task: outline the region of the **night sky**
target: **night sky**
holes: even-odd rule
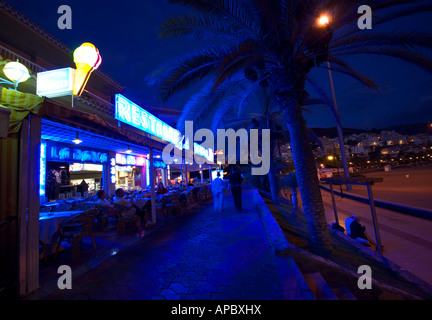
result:
[[[38,1],[8,0],[6,1],[68,46],[73,49],[85,42],[91,42],[97,46],[103,59],[100,69],[126,87],[125,96],[143,106],[162,106],[156,98],[155,89],[146,87],[144,83],[144,76],[157,66],[174,57],[201,47],[205,44],[186,39],[158,39],[158,27],[164,19],[186,12],[186,8],[170,4],[166,0],[122,1],[93,1],[87,0],[63,1],[50,0]],[[353,67],[369,77],[379,85],[379,90],[368,89],[349,77],[333,73],[338,105],[344,127],[361,129],[382,128],[394,125],[432,121],[432,75],[414,66],[393,58],[362,55],[345,59]],[[432,32],[432,13],[426,13],[403,19],[396,24],[386,24],[386,30],[403,30],[410,31],[427,30]],[[314,106],[309,108],[313,114],[305,114],[309,127],[333,127],[335,123],[327,106]],[[69,5],[72,9],[72,30],[60,30],[57,26],[57,21],[60,16],[57,12],[59,5]],[[173,108],[182,108],[191,90],[187,90],[184,94],[175,96],[164,105]],[[326,70],[318,70],[312,74],[330,94],[329,78]]]

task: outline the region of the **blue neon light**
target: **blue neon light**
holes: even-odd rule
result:
[[[40,189],[39,187],[40,192],[40,196],[45,196],[45,185],[46,165],[46,143],[41,143],[40,148],[40,182],[39,180]]]
[[[120,121],[130,125],[166,141],[177,145],[182,139],[180,132],[162,121],[136,104],[120,94],[115,94],[115,118]]]

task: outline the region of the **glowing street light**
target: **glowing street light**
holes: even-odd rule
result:
[[[10,81],[0,78],[0,83],[5,83],[14,86],[14,90],[16,90],[19,84],[19,83],[24,82],[30,78],[30,75],[28,69],[22,64],[18,61],[13,61],[6,63],[6,64],[3,69],[3,72]]]
[[[92,72],[100,66],[102,59],[97,48],[93,44],[89,43],[84,43],[74,51],[73,55],[76,66],[74,86],[73,91],[73,95],[80,96],[83,91],[86,84]]]
[[[330,21],[330,19],[328,15],[322,14],[324,15],[322,15],[318,18],[317,22],[319,26],[324,27],[328,25],[329,25]]]

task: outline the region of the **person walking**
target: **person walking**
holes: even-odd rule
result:
[[[223,192],[225,188],[225,187],[223,179],[220,177],[221,175],[219,171],[217,173],[217,177],[213,180],[211,186],[213,198],[215,212],[222,212],[223,210]]]
[[[242,189],[241,185],[243,181],[243,178],[241,174],[239,169],[236,167],[233,168],[233,172],[231,175],[229,179],[229,184],[231,192],[233,196],[235,205],[238,211],[241,212],[242,210]]]

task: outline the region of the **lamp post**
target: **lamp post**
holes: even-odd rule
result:
[[[344,177],[349,178],[349,169],[347,161],[345,152],[343,136],[342,127],[340,121],[337,102],[335,92],[330,62],[327,59],[327,67],[329,75],[334,110],[337,117],[336,125],[339,142],[341,156],[341,160],[344,172]],[[317,23],[320,27],[324,28],[328,28],[330,22],[330,18],[327,14],[323,14],[318,18]],[[347,190],[351,190],[352,186],[348,184],[346,186]]]

